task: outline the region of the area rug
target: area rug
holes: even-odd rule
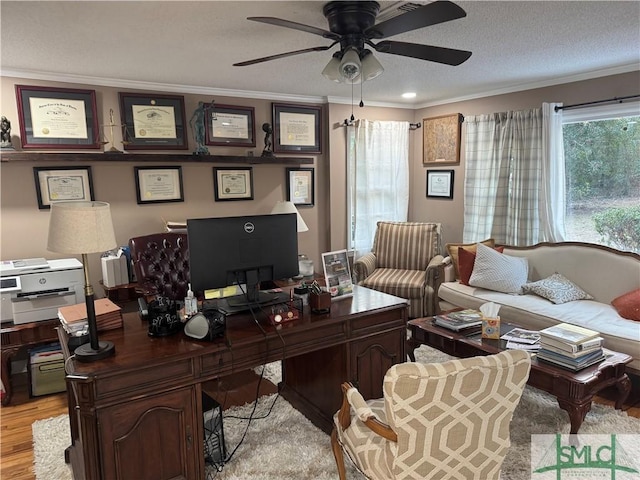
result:
[[[229,453],[237,448],[231,460],[220,469],[208,468],[206,478],[224,480],[265,480],[338,479],[329,437],[311,424],[308,420],[283,399],[272,395],[260,398],[248,430],[246,418],[250,416],[253,405],[232,408],[224,412],[224,434]],[[527,386],[511,424],[511,447],[503,466],[502,475],[503,480],[530,480],[530,448],[531,434],[569,433],[568,414],[559,408],[555,399],[546,393]],[[64,462],[64,449],[69,445],[68,418],[64,415],[34,422],[33,431],[36,480],[72,480],[71,472]],[[580,429],[581,434],[640,434],[640,420],[607,406],[594,404]],[[425,363],[439,362],[452,358],[436,350],[423,346],[416,350],[416,360]],[[280,372],[277,364],[271,364],[265,370],[265,376],[275,383],[279,381]],[[359,480],[365,478],[352,468],[348,468],[348,479]],[[244,441],[237,447],[246,429]]]

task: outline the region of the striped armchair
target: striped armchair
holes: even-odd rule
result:
[[[348,383],[343,384],[344,400],[341,408],[334,416],[334,428],[330,437],[340,479],[345,480],[344,452],[368,479],[499,480],[501,467],[510,445],[510,423],[515,409],[519,402],[529,374],[531,362],[529,353],[518,350],[508,350],[494,355],[474,357],[433,364],[405,363],[395,365],[386,372],[383,385],[383,398],[365,401],[357,389]]]
[[[410,305],[409,318],[417,318],[436,314],[439,310],[437,290],[444,277],[443,257],[441,253],[441,227],[440,223],[394,222],[378,221],[372,251],[355,260],[353,269],[355,280],[357,284],[409,300]]]

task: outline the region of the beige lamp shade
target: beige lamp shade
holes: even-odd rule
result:
[[[304,232],[309,230],[304,220],[293,203],[289,201],[278,201],[271,211],[271,214],[296,213],[297,217],[297,232]]]
[[[49,227],[48,243],[47,250],[54,252],[72,254],[83,254],[103,252],[117,247],[110,210],[110,204],[103,202],[93,201],[91,202],[55,202],[51,204],[51,211]]]

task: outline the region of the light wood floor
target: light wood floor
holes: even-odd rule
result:
[[[35,421],[67,413],[67,397],[64,393],[29,399],[26,386],[14,380],[17,383],[11,405],[0,409],[0,480],[35,480],[33,469],[33,456],[31,424]],[[213,396],[226,408],[235,405],[242,405],[253,400],[256,395],[258,377],[250,371],[215,383],[207,384],[207,392]],[[634,405],[629,404],[622,407],[630,415],[640,419],[640,401],[637,397]],[[263,381],[260,387],[260,395],[275,393],[278,389],[268,381]],[[597,402],[613,406],[614,400],[605,392],[604,396],[596,397]],[[611,396],[616,393],[612,389]]]

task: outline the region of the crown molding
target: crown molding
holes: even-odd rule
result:
[[[640,62],[626,65],[568,76],[514,85],[499,89],[481,92],[465,96],[444,99],[412,106],[415,109],[419,109],[441,105],[467,101],[482,98],[512,93],[563,84],[620,74],[636,71],[640,71]]]

